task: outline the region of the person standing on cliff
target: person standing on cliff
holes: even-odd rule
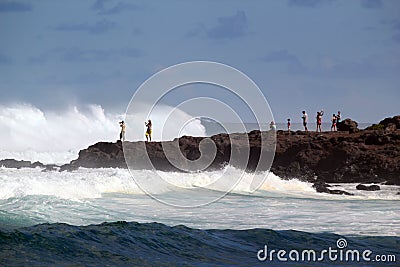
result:
[[[306,132],[308,132],[307,124],[308,120],[308,114],[304,111],[302,111],[302,115],[303,113],[302,117],[303,125],[305,129]]]
[[[150,119],[149,119],[147,123],[145,121],[145,127],[146,125],[147,129],[145,134],[147,142],[150,140],[150,143],[152,139],[151,135],[152,137],[152,123]]]
[[[316,119],[317,121],[317,127],[316,132],[318,132],[318,129],[321,133],[322,131],[322,127],[321,129],[322,121],[322,117],[324,113],[324,111],[322,110],[318,112],[317,113]]]
[[[124,121],[120,121],[122,122],[119,122],[121,128],[120,137],[120,141],[125,141],[125,137],[126,125]]]
[[[341,113],[339,110],[336,116],[337,120],[336,123],[337,121],[337,125],[340,121],[341,119]]]
[[[290,133],[290,128],[291,124],[290,119],[289,117],[287,120],[287,123],[288,133]]]
[[[274,121],[271,121],[270,125],[270,129],[271,131],[275,131],[276,129],[276,123],[275,125]]]
[[[331,131],[337,131],[336,127],[337,121],[337,117],[334,113],[331,119],[332,124],[331,127]]]

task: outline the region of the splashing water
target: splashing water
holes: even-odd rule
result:
[[[124,114],[114,114],[106,113],[104,109],[98,105],[86,105],[80,108],[74,106],[62,111],[44,111],[38,108],[28,104],[19,104],[6,106],[0,104],[0,150],[0,159],[11,158],[22,160],[40,161],[44,163],[66,163],[77,157],[79,150],[89,146],[100,141],[106,141],[115,142],[118,138],[120,129],[118,122],[124,118]],[[195,135],[193,136],[205,135],[205,129],[199,120],[192,120],[182,133],[182,135]],[[166,118],[166,115],[173,107],[165,106],[161,106],[158,111],[152,114],[153,124],[161,125]],[[143,134],[136,135],[134,140],[144,140],[144,122],[134,121],[134,125],[130,124],[127,125],[127,132],[129,137],[129,132],[138,129],[143,129]],[[171,140],[176,137],[172,135],[174,129],[163,128],[163,137],[167,140]],[[191,120],[191,116],[183,112],[178,112],[177,115],[182,121],[187,121]],[[161,129],[154,127],[154,131],[155,139],[159,138]]]

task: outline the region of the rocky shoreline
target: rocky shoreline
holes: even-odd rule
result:
[[[339,190],[329,190],[329,183],[348,183],[400,185],[400,115],[384,120],[364,130],[358,130],[356,123],[348,119],[342,122],[339,126],[340,132],[326,132],[320,133],[299,131],[295,132],[277,131],[276,136],[276,149],[271,171],[282,178],[296,178],[314,183],[314,187],[319,192],[335,193],[340,194]],[[245,134],[220,134],[210,137],[216,145],[216,155],[210,166],[206,170],[218,169],[230,161],[230,152],[232,148],[240,154],[246,147],[241,144],[248,138],[250,146],[250,156],[246,167],[246,171],[254,171],[259,161],[261,150],[261,134],[258,130]],[[93,168],[106,168],[110,167],[127,168],[123,151],[122,142],[113,143],[109,142],[100,142],[80,151],[78,159],[59,167],[60,171],[71,171],[80,167]],[[161,147],[174,141],[168,142],[124,142],[125,149],[130,149],[131,160],[133,160],[138,169],[143,168],[143,153],[148,153],[150,160],[156,169],[167,171],[180,171],[167,158]],[[175,140],[179,145],[180,149],[187,159],[194,160],[200,157],[199,143],[205,138],[185,136]],[[44,165],[38,162],[34,163],[24,161],[0,160],[0,166],[13,167],[40,167],[46,170],[56,170],[59,166],[51,165]],[[268,169],[269,164],[261,165],[258,170]],[[370,190],[361,185],[359,190]],[[230,138],[236,140],[231,145]],[[373,190],[379,190],[375,186]]]

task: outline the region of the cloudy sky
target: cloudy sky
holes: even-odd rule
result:
[[[256,82],[269,102],[276,120],[282,122],[288,117],[300,121],[300,113],[304,108],[311,114],[322,108],[331,113],[341,110],[345,117],[350,117],[360,122],[374,122],[390,115],[399,114],[400,80],[400,0],[329,0],[235,1],[231,0],[209,1],[126,1],[114,0],[80,1],[58,1],[50,0],[24,1],[0,0],[0,105],[9,105],[15,103],[28,103],[41,109],[61,109],[70,105],[97,104],[113,112],[124,111],[133,93],[147,78],[165,67],[192,60],[205,60],[221,62],[234,67],[245,73]],[[189,88],[184,97],[199,95],[195,88]]]

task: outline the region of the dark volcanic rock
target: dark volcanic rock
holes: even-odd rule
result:
[[[313,184],[313,186],[319,194],[320,193],[336,194],[341,195],[354,195],[354,194],[341,190],[336,189],[332,190],[327,187],[331,187],[332,186],[326,183],[321,181]]]
[[[115,143],[107,142],[100,142],[88,147],[88,148],[80,151],[78,159],[72,161],[68,164],[63,165],[60,167],[60,171],[72,171],[78,169],[79,167],[92,168],[126,168],[125,158],[123,153],[121,140]],[[139,158],[143,155],[138,155]]]
[[[400,130],[392,131],[375,131],[367,130],[355,131],[357,125],[346,119],[344,125],[351,125],[351,133],[344,132],[302,133],[294,132],[290,135],[283,131],[276,131],[276,150],[271,169],[275,174],[283,178],[297,178],[311,182],[340,183],[384,183],[394,185],[400,185]],[[169,160],[180,161],[179,157],[173,153],[169,158],[164,154],[163,147],[178,142],[179,148],[186,159],[195,160],[199,158],[201,154],[199,149],[200,143],[206,138],[185,136],[173,141],[163,142],[124,142],[124,149],[135,169],[146,169],[154,167],[159,170],[172,171],[180,171]],[[231,161],[231,150],[245,156],[247,138],[249,139],[250,151],[249,159],[246,166],[241,166],[248,171],[254,171],[260,163],[258,170],[267,170],[269,166],[268,160],[264,158],[260,160],[261,146],[261,132],[253,131],[247,134],[221,134],[215,135],[210,138],[216,145],[216,155],[207,170],[219,169],[228,163],[236,167],[239,163]],[[79,158],[66,165],[61,166],[60,170],[72,170],[82,167],[90,168],[111,167],[127,168],[121,142],[113,143],[100,142],[80,151]],[[146,152],[150,159],[152,166],[146,163]],[[267,148],[264,152],[271,156],[271,152]]]
[[[0,166],[3,166],[7,168],[18,168],[16,169],[25,168],[34,168],[38,167],[43,168],[45,165],[39,162],[36,162],[32,163],[31,161],[27,161],[21,160],[20,161],[13,159],[3,159],[5,160],[0,160]]]
[[[394,125],[395,127],[395,129],[400,129],[400,114],[399,116],[395,116],[391,118],[386,118],[383,120],[379,122],[379,124],[384,125],[386,127],[391,127],[389,126]]]
[[[37,161],[33,163],[30,161],[18,160],[20,161],[13,159],[3,159],[5,160],[0,160],[0,167],[3,166],[7,168],[18,168],[16,169],[25,168],[35,168],[40,167],[38,168],[43,168],[42,172],[47,171],[53,171],[57,170],[58,166],[54,164],[44,164],[40,162]]]
[[[376,191],[380,190],[380,189],[379,185],[372,185],[368,186],[366,185],[360,184],[356,186],[356,189],[359,190],[372,191]]]
[[[338,132],[339,131],[348,131],[350,133],[354,133],[359,131],[358,127],[358,123],[348,118],[344,120],[339,122],[337,125]]]
[[[379,122],[379,124],[373,124],[373,125],[366,128],[366,130],[383,130],[391,132],[392,131],[400,130],[400,116],[396,116],[389,118],[385,118],[385,119]]]

